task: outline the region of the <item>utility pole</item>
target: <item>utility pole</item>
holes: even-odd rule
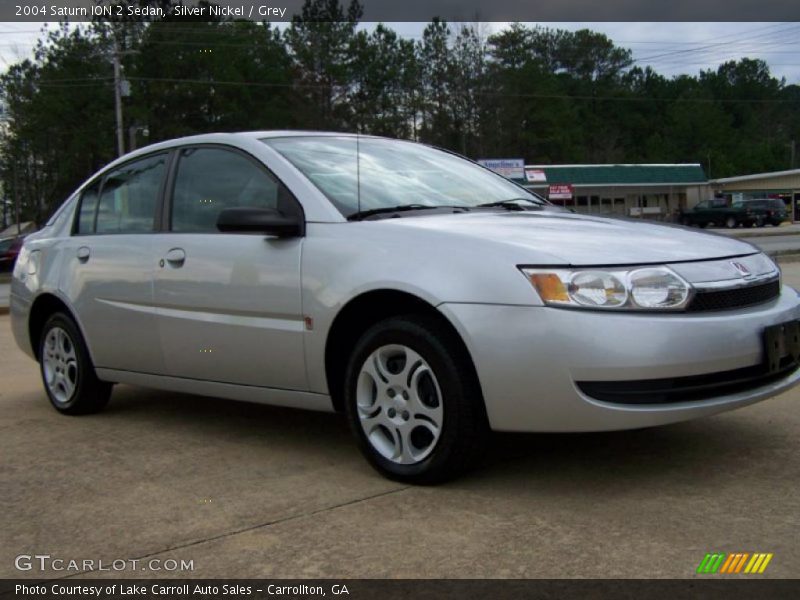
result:
[[[118,156],[122,156],[125,152],[124,147],[124,136],[122,106],[121,83],[121,76],[120,53],[116,36],[114,36],[113,47],[114,90],[116,119],[116,132]]]

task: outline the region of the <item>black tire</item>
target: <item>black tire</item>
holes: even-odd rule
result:
[[[98,379],[84,340],[77,326],[71,317],[61,312],[56,312],[48,319],[43,328],[38,347],[38,356],[43,384],[49,399],[54,408],[63,414],[72,415],[90,414],[102,410],[109,401],[113,384]],[[54,350],[46,346],[50,332],[56,336],[63,331],[67,340],[64,346],[73,348],[74,363],[65,368],[61,366],[61,372],[75,385],[69,395],[59,398],[51,387],[58,389],[56,384],[48,385],[48,371],[50,367],[45,364],[51,364],[58,361],[48,361],[45,354]],[[66,390],[62,385],[61,390]]]
[[[699,228],[704,229],[707,227],[708,227],[709,223],[705,222],[702,222],[698,223]]]
[[[348,363],[345,376],[345,404],[347,417],[360,449],[370,464],[379,472],[390,479],[417,484],[434,484],[450,479],[477,465],[482,457],[489,430],[480,387],[470,359],[456,335],[436,317],[425,315],[406,315],[387,319],[376,324],[364,333],[356,345]],[[357,403],[357,389],[362,368],[370,356],[379,348],[401,345],[417,353],[429,366],[441,393],[442,421],[439,437],[426,457],[412,464],[400,464],[381,454],[370,441],[362,426]],[[406,439],[412,440],[413,430]],[[407,379],[413,379],[411,369]],[[386,395],[383,402],[391,402]],[[379,414],[385,408],[377,408]],[[377,387],[373,394],[378,396]],[[400,436],[399,427],[395,432]]]

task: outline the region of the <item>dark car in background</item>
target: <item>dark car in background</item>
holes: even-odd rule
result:
[[[744,209],[753,215],[754,219],[753,225],[761,227],[769,224],[777,227],[788,218],[788,212],[784,201],[779,198],[763,198],[759,199],[749,199],[733,203],[734,208]]]
[[[14,264],[22,246],[25,236],[14,236],[0,239],[0,272],[10,272],[13,268]]]
[[[749,208],[742,203],[729,204],[725,198],[713,198],[715,199],[700,202],[691,209],[681,212],[680,223],[687,226],[697,226],[704,228],[712,224],[719,227],[735,228],[741,225],[752,226],[756,223],[756,215]]]

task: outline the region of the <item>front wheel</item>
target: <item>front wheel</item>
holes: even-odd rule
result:
[[[41,372],[45,390],[52,405],[61,413],[72,415],[85,414],[97,412],[106,405],[110,397],[112,384],[101,381],[97,378],[85,343],[75,322],[64,313],[55,313],[46,322],[41,335],[39,347],[39,357]]]
[[[481,456],[488,428],[479,387],[469,358],[454,333],[437,319],[419,314],[388,319],[375,325],[360,338],[350,359],[346,374],[345,402],[348,419],[363,453],[372,466],[389,478],[412,483],[436,483],[453,477],[476,464]]]

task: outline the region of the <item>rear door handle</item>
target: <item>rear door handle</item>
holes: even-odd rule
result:
[[[184,250],[179,248],[173,248],[166,254],[165,259],[168,264],[173,267],[177,268],[182,267],[185,261],[186,255]]]
[[[89,247],[85,246],[82,246],[77,249],[76,255],[79,261],[83,263],[87,262],[90,256],[91,252]]]

